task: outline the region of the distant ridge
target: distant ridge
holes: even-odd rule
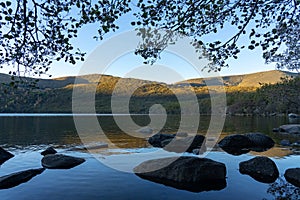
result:
[[[123,84],[163,84],[167,85],[168,84],[158,82],[132,78],[122,78],[109,75],[91,74],[90,75],[74,76],[68,76],[50,79],[39,79],[37,86],[41,89],[51,88],[50,89],[69,87],[73,85],[76,78],[76,84],[86,85],[91,84],[97,84],[99,80],[103,83],[107,83],[111,82],[116,83],[121,79]],[[225,76],[221,77],[220,82],[214,82],[215,85],[235,86],[246,87],[258,87],[262,84],[274,84],[280,82],[282,77],[291,77],[298,76],[298,74],[284,71],[274,70],[269,71],[248,74],[240,75]],[[214,79],[214,78],[198,78],[194,79],[191,79],[173,84],[170,84],[174,87],[183,87],[187,86],[198,87],[205,86],[207,81]],[[0,83],[7,83],[11,82],[10,75],[0,73]],[[30,80],[35,80],[32,78],[24,78]],[[223,78],[223,84],[222,80]]]

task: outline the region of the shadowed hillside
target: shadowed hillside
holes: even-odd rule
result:
[[[99,113],[111,113],[111,97],[113,93],[118,101],[128,97],[130,100],[130,111],[133,113],[148,113],[151,106],[155,104],[162,104],[169,113],[180,113],[181,111],[177,97],[183,99],[187,105],[192,104],[191,99],[196,95],[199,105],[201,114],[209,114],[211,107],[210,92],[219,93],[222,89],[221,84],[223,80],[219,78],[199,79],[193,79],[169,85],[162,83],[131,78],[123,78],[105,75],[92,74],[77,77],[76,82],[74,82],[76,77],[66,77],[51,79],[42,79],[37,82],[37,87],[23,87],[20,84],[18,88],[11,87],[7,84],[2,84],[1,87],[0,112],[56,112],[60,113],[65,112],[72,112],[72,92],[75,87],[79,93],[80,102],[79,108],[79,112],[89,112],[87,99],[84,99],[85,94],[92,94],[95,98],[96,111]],[[293,112],[298,112],[298,104],[292,102],[300,102],[299,95],[298,78],[291,82],[289,77],[297,75],[276,70],[272,71],[244,75],[230,76],[223,77],[227,97],[228,113],[233,114],[263,114]],[[8,75],[0,74],[0,81],[3,83],[8,83],[12,80]],[[289,99],[289,101],[283,101],[282,98]],[[35,79],[26,79],[29,82]],[[209,90],[205,83],[210,85]]]

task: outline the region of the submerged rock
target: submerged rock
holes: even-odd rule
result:
[[[86,159],[74,157],[60,154],[50,154],[44,156],[41,162],[43,167],[51,169],[69,169],[81,164],[86,161],[84,160]]]
[[[287,169],[285,172],[284,176],[287,181],[295,186],[300,187],[300,168],[289,168],[291,169]]]
[[[276,181],[276,180],[279,176],[279,172],[276,165],[272,160],[267,157],[261,157],[256,157],[251,159],[247,161],[241,162],[239,165],[239,170],[241,174],[246,174],[250,176],[256,180],[260,182],[267,183],[272,183]]]
[[[275,143],[272,138],[271,138],[268,136],[261,133],[248,133],[244,135],[249,138],[252,144],[251,147],[259,147],[268,149],[273,147]]]
[[[283,125],[279,127],[279,131],[282,133],[296,134],[300,134],[300,124],[286,124],[288,125]]]
[[[206,158],[190,157],[182,156],[184,157],[173,157],[150,160],[142,163],[134,168],[134,172],[140,177],[148,180],[163,184],[177,188],[195,192],[207,191],[212,190],[220,190],[226,187],[226,169],[225,164],[211,160]]]
[[[200,149],[205,139],[205,137],[201,135],[197,135],[193,137],[192,136],[188,137],[180,138],[176,138],[171,141],[168,141],[167,145],[163,145],[165,146],[164,149],[168,151],[176,152],[180,153],[184,152],[188,152],[192,153],[194,149]]]
[[[167,144],[176,136],[172,134],[168,134],[158,133],[154,135],[149,138],[148,141],[153,147],[163,147],[167,145]]]
[[[0,148],[0,165],[1,165],[6,161],[13,157],[15,156],[9,152],[5,150],[1,147]]]
[[[41,155],[45,156],[46,155],[51,154],[55,154],[58,152],[52,147],[48,147],[47,149],[41,152]]]
[[[137,130],[136,131],[136,132],[141,133],[148,134],[152,134],[153,133],[153,129],[147,126],[145,127],[143,127]]]
[[[41,169],[32,169],[15,173],[7,175],[0,177],[0,189],[6,189],[14,187],[18,185],[26,182],[33,178],[35,176],[42,173],[45,169],[43,168],[39,168]]]

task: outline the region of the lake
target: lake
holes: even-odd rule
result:
[[[278,145],[286,137],[272,132],[273,128],[288,123],[288,119],[281,117],[227,117],[220,138],[236,133],[261,132],[272,137],[276,144],[273,148],[265,152],[251,152],[237,156],[231,155],[216,147],[212,148],[205,156],[225,164],[227,169],[226,188],[216,191],[193,192],[182,190],[145,180],[132,173],[118,170],[110,165],[128,169],[132,167],[131,159],[134,160],[137,155],[158,151],[147,143],[146,139],[125,134],[117,125],[113,117],[108,115],[97,117],[99,123],[106,136],[105,142],[109,141],[114,147],[97,149],[90,152],[77,149],[83,145],[82,140],[85,144],[99,141],[99,133],[87,124],[96,117],[90,116],[77,116],[87,123],[86,132],[78,136],[73,117],[69,115],[26,115],[18,116],[1,114],[0,119],[0,146],[14,154],[15,156],[0,166],[0,177],[14,172],[41,167],[41,151],[52,145],[60,153],[85,158],[86,162],[74,168],[66,170],[46,170],[41,174],[24,183],[12,188],[0,190],[0,199],[70,199],[74,200],[85,199],[181,199],[274,199],[287,196],[291,199],[299,199],[299,189],[287,183],[283,176],[286,168],[300,167],[300,160],[297,149],[292,150]],[[274,184],[268,184],[259,182],[246,175],[239,174],[239,163],[257,155],[264,155],[270,157],[276,164],[281,175]],[[176,133],[180,122],[180,116],[169,116],[161,132]],[[210,121],[210,116],[201,116],[199,123],[198,133],[205,135]],[[149,116],[136,115],[132,117],[137,125],[146,126],[150,121]],[[296,137],[289,136],[290,141],[297,141]],[[178,154],[169,152],[170,157]],[[192,154],[185,153],[185,155],[196,156]],[[117,116],[121,118],[126,116]]]

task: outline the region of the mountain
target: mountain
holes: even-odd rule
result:
[[[262,83],[263,84],[273,84],[277,83],[281,81],[281,78],[288,77],[294,77],[299,75],[295,73],[294,73],[276,70],[272,70],[270,71],[260,72],[248,74],[227,76],[220,77],[220,80],[223,80],[223,83],[226,86],[230,86],[251,87],[260,87]],[[201,78],[197,79],[190,79],[186,81],[175,83],[178,85],[190,84],[192,86],[201,86],[207,85],[204,83],[217,78],[210,78],[202,79],[204,78]],[[214,83],[215,85],[219,85],[223,84],[221,82],[216,80]]]

